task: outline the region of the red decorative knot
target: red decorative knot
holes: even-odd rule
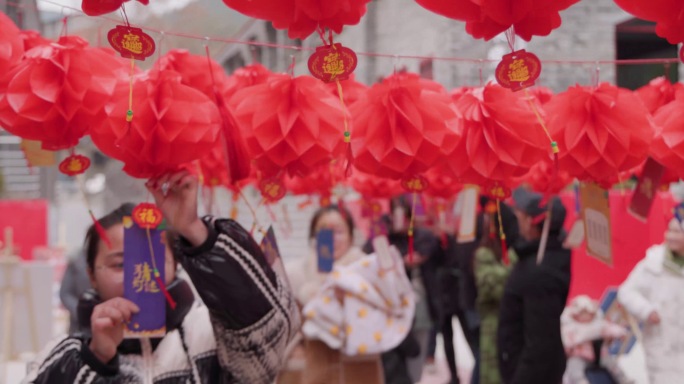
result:
[[[259,188],[262,195],[264,199],[268,202],[275,202],[279,200],[284,197],[286,193],[286,189],[283,184],[281,180],[277,179],[268,179],[262,180],[259,184]]]
[[[314,77],[328,83],[340,80],[346,80],[353,72],[357,65],[357,57],[354,51],[346,47],[344,47],[339,43],[326,46],[319,46],[316,50],[310,57],[308,61],[308,66],[311,73]]]
[[[121,25],[117,25],[116,27],[108,32],[108,40],[111,46],[124,58],[131,58],[142,61],[151,56],[155,51],[155,43],[152,37],[143,32],[140,28],[129,27]]]
[[[498,65],[496,69],[496,78],[498,83],[505,88],[517,91],[534,85],[541,72],[541,63],[537,56],[524,50],[519,50],[503,56],[502,60]]]
[[[149,203],[139,203],[134,209],[132,213],[132,217],[138,226],[144,229],[154,229],[158,227],[161,222],[163,218],[163,214],[156,205]]]
[[[428,187],[428,183],[427,179],[423,176],[419,175],[414,175],[414,176],[406,178],[402,180],[401,184],[404,189],[410,192],[421,192],[425,191]]]
[[[497,184],[492,184],[485,189],[485,193],[490,197],[496,199],[502,200],[506,199],[511,196],[511,191],[508,187]]]
[[[91,163],[90,159],[82,155],[72,154],[62,161],[59,165],[59,171],[69,176],[73,176],[84,173],[89,167]]]

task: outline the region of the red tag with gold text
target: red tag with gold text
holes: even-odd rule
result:
[[[128,27],[121,25],[117,25],[116,27],[108,32],[108,40],[113,48],[120,53],[123,58],[131,58],[142,61],[153,54],[155,50],[155,43],[153,39],[139,28]]]
[[[285,196],[286,190],[281,180],[272,178],[273,179],[269,179],[263,180],[259,183],[259,189],[261,193],[263,198],[268,202],[276,202]]]
[[[511,191],[508,187],[501,185],[497,183],[493,183],[485,188],[484,193],[488,196],[494,199],[502,200],[506,199],[511,196]]]
[[[496,69],[496,78],[499,84],[504,87],[516,91],[533,86],[541,73],[541,63],[537,56],[524,50],[519,50],[503,56],[502,60],[498,65]]]
[[[404,189],[410,192],[422,192],[426,190],[428,186],[428,182],[426,178],[420,175],[414,175],[414,176],[402,179],[401,184]]]
[[[91,163],[90,159],[88,157],[81,155],[72,154],[62,161],[59,165],[59,170],[60,172],[69,176],[73,176],[84,173],[89,167]]]
[[[311,73],[314,77],[327,83],[339,80],[346,80],[353,72],[357,65],[357,57],[353,50],[342,46],[339,42],[329,46],[319,46],[316,50],[310,57],[308,61],[308,66]]]
[[[137,225],[144,229],[153,229],[157,228],[162,221],[163,217],[162,213],[156,205],[149,203],[139,203],[134,209],[132,213],[132,217]]]

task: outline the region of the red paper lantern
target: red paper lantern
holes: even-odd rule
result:
[[[484,87],[475,89],[455,100],[455,105],[463,116],[462,134],[463,139],[451,153],[447,164],[455,176],[465,183],[477,184],[488,187],[492,184],[501,185],[508,184],[512,178],[522,176],[535,164],[550,157],[549,141],[523,93],[516,93],[495,84],[491,83]]]
[[[351,177],[347,179],[349,185],[366,199],[385,199],[394,197],[404,192],[402,187],[400,181],[382,177],[375,176],[362,172],[357,169],[354,169]]]
[[[425,173],[428,183],[428,187],[425,193],[430,196],[446,199],[450,199],[454,197],[463,189],[463,185],[453,174],[450,168],[445,163],[430,169]]]
[[[681,133],[684,132],[684,99],[679,98],[664,106],[657,110],[654,115],[654,120],[656,128],[656,132],[651,149],[651,156],[660,163],[664,165],[675,174],[675,179],[684,178],[684,135]]]
[[[527,184],[531,189],[542,194],[557,195],[569,185],[574,180],[569,175],[569,174],[561,169],[556,170],[553,161],[546,159],[533,165],[527,174],[518,179],[517,181],[523,184]]]
[[[133,93],[133,118],[129,126],[126,121],[129,101],[127,97],[118,97],[107,107],[107,116],[102,125],[92,130],[91,135],[95,144],[105,153],[124,162],[124,171],[133,177],[144,178],[154,177],[180,169],[186,164],[198,159],[216,144],[221,127],[220,115],[215,103],[199,91],[181,84],[180,75],[173,71],[153,70],[135,79]]]
[[[123,4],[129,0],[82,0],[82,9],[85,14],[89,16],[98,16],[106,14],[118,10]],[[147,5],[150,0],[138,0],[141,4]]]
[[[646,85],[635,91],[641,99],[649,112],[653,114],[661,107],[671,102],[678,96],[684,96],[684,85],[680,83],[672,84],[666,77],[659,77],[652,80]]]
[[[656,22],[656,27],[655,31],[657,35],[666,39],[672,44],[684,43],[684,3],[678,0],[615,0],[616,4],[626,11],[637,17],[642,19]]]
[[[513,27],[517,35],[528,41],[534,36],[545,36],[561,25],[561,18],[559,12],[568,8],[580,0],[573,0],[540,1],[528,0],[416,0],[418,4],[431,11],[450,18],[466,22],[466,32],[477,38],[488,40]]]
[[[560,151],[559,157],[560,167],[572,176],[584,181],[593,181],[606,186],[617,181],[619,173],[626,171],[642,163],[647,157],[654,132],[654,128],[648,112],[639,98],[630,90],[620,88],[603,82],[597,87],[585,87],[577,86],[555,96],[545,107],[548,118],[548,127],[553,138],[557,141]]]
[[[38,46],[46,45],[51,43],[51,40],[45,38],[41,36],[39,32],[34,30],[20,30],[20,36],[23,42],[24,47],[24,51],[29,51],[29,50]]]
[[[204,186],[211,187],[215,187],[222,186],[227,187],[231,185],[231,181],[227,171],[223,143],[220,139],[211,149],[211,150],[199,159],[199,165],[202,176],[202,182]]]
[[[0,12],[0,74],[4,74],[11,68],[19,62],[24,52],[24,45],[20,34],[20,30],[8,16]]]
[[[221,92],[227,102],[229,102],[233,95],[240,90],[252,86],[265,83],[266,81],[273,73],[261,64],[252,64],[238,69],[231,75],[225,81]]]
[[[36,47],[25,54],[25,58],[0,80],[0,89],[7,89],[0,94],[0,123],[10,132],[25,139],[41,141],[44,149],[53,150],[65,149],[75,146],[81,137],[85,135],[90,127],[96,125],[96,116],[101,113],[106,103],[110,100],[118,82],[127,71],[124,62],[107,50],[88,47],[86,41],[76,36],[61,37],[58,42]]]
[[[226,172],[227,180],[223,180],[226,186],[236,181],[248,177],[250,173],[250,161],[246,152],[244,141],[232,116],[228,110],[221,90],[227,87],[227,76],[220,65],[206,56],[194,55],[185,50],[171,50],[158,61],[156,67],[163,71],[169,70],[177,72],[181,75],[182,84],[189,86],[205,94],[210,100],[214,101],[220,113],[222,121],[222,139],[218,145],[220,153],[216,153],[214,159],[224,159],[223,167]]]
[[[351,108],[353,119],[351,143],[355,166],[360,170],[374,175],[396,179],[409,178],[426,171],[431,167],[446,159],[446,154],[452,151],[460,141],[459,126],[461,122],[448,94],[438,83],[420,78],[417,74],[400,73],[391,76],[372,86],[367,93],[367,98],[354,104]]]
[[[533,97],[540,107],[544,105],[550,101],[553,96],[553,92],[548,88],[540,86],[536,86],[528,89],[529,94]]]
[[[196,89],[211,98],[214,98],[214,80],[216,84],[216,90],[222,90],[226,85],[227,77],[222,67],[217,63],[206,56],[190,54],[187,50],[179,49],[174,49],[169,51],[156,62],[156,68],[163,71],[170,70],[178,72],[181,76],[181,83]]]
[[[342,93],[344,100],[345,105],[348,107],[352,105],[359,100],[365,98],[368,88],[368,86],[355,80],[353,74],[349,79],[340,81],[340,85],[342,89]],[[326,85],[335,96],[339,98],[338,86],[336,82],[328,83]]]
[[[305,176],[301,176],[285,177],[284,181],[288,191],[295,195],[318,195],[322,197],[330,197],[332,191],[339,181],[344,178],[344,170],[338,161],[333,163],[322,165],[313,170],[313,172]]]
[[[371,0],[337,0],[333,1],[317,0],[223,0],[226,5],[248,16],[270,21],[276,29],[288,29],[288,36],[292,39],[305,39],[318,28],[329,29],[339,34],[344,25],[357,25],[366,11],[366,4]]]
[[[340,103],[321,82],[309,76],[292,77],[288,75],[273,75],[265,83],[240,90],[234,95],[229,104],[239,125],[246,143],[249,156],[264,179],[278,175],[283,170],[291,175],[306,175],[321,164],[326,164],[342,155],[344,148],[344,114]]]

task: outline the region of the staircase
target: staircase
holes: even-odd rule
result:
[[[55,172],[54,168],[45,168],[29,167],[25,159],[23,152],[20,148],[21,139],[8,133],[0,128],[0,198],[7,199],[28,199],[43,198],[50,199],[52,194]]]

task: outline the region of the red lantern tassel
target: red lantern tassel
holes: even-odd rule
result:
[[[505,235],[501,237],[501,242],[502,258],[504,265],[508,266],[510,263],[510,261],[508,253],[506,240]]]
[[[107,246],[107,247],[111,249],[112,245],[110,240],[107,235],[105,230],[99,222],[95,217],[92,211],[93,210],[88,210],[90,216],[93,221],[96,231],[101,239],[104,241]]]
[[[176,303],[168,291],[165,285],[160,276],[159,272],[155,269],[154,271],[154,275],[158,285],[163,293],[171,309],[175,309],[177,304]]]

